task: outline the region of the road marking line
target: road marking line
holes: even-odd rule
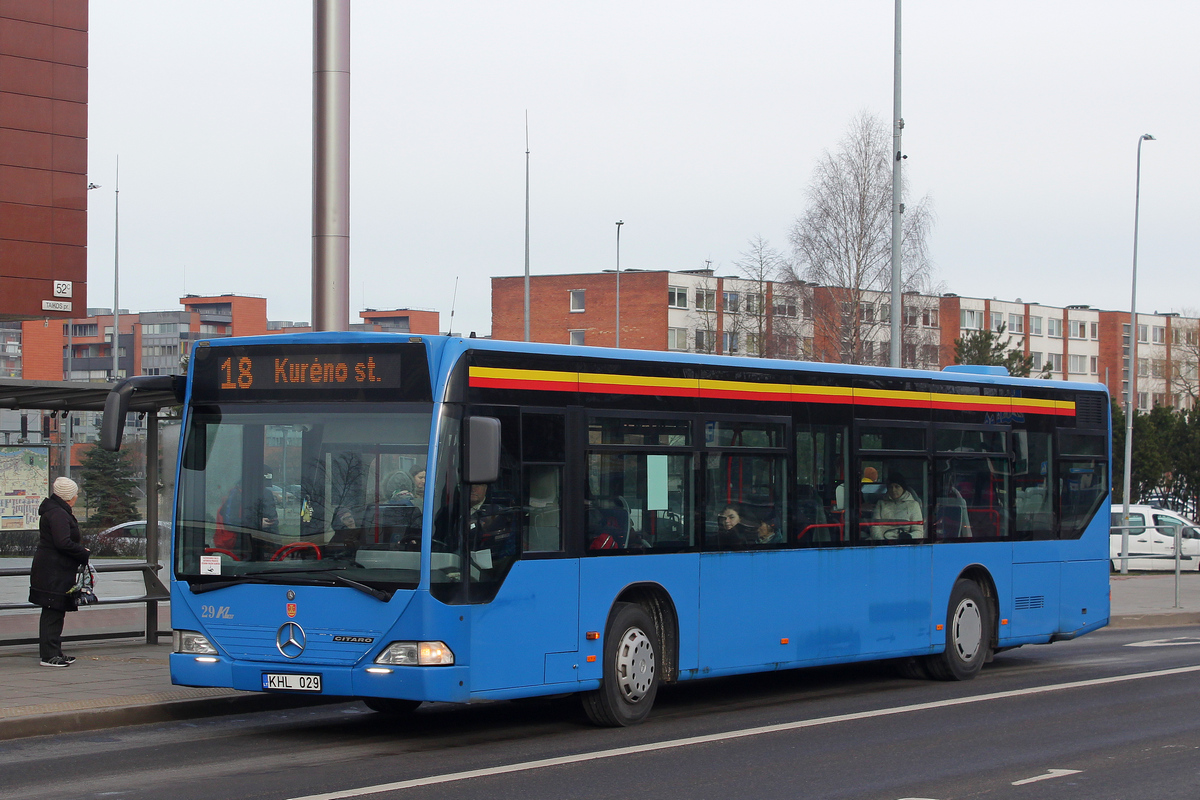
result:
[[[1050,769],[1047,774],[1042,775],[1013,782],[1011,785],[1016,786],[1028,784],[1068,775],[1079,774],[1082,770],[1058,769]]]
[[[442,784],[489,776],[500,775],[710,743],[847,722],[949,707],[967,705],[986,701],[1028,696],[1079,688],[1085,688],[1144,679],[1199,672],[1200,665],[1191,666],[998,692],[818,718],[630,746],[444,774],[293,798],[290,800],[342,800],[404,789]]]
[[[1123,646],[1134,647],[1164,647],[1171,646],[1200,645],[1200,638],[1194,638],[1180,637],[1182,638],[1148,640],[1139,642],[1129,643]]]

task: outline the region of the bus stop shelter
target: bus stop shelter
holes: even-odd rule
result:
[[[157,601],[170,599],[166,589],[154,573],[159,567],[158,529],[159,479],[157,454],[159,446],[158,410],[181,403],[166,376],[166,380],[155,381],[156,386],[139,389],[130,396],[129,412],[146,413],[146,448],[147,454],[145,474],[146,512],[146,563],[137,567],[146,580],[146,596],[142,598],[114,598],[108,602],[146,602],[146,642],[155,643],[158,634]],[[0,378],[0,409],[61,412],[63,417],[73,411],[103,411],[113,384],[54,381],[40,381]],[[130,571],[129,566],[101,566],[98,571]],[[4,570],[3,574],[27,574],[28,570]]]

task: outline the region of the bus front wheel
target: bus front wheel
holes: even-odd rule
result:
[[[656,696],[659,680],[661,648],[656,628],[648,613],[639,604],[623,603],[615,607],[605,634],[602,686],[598,689],[584,694],[582,698],[583,707],[588,717],[594,724],[605,727],[622,727],[640,723],[648,716]]]
[[[976,676],[987,659],[990,650],[992,637],[992,618],[989,605],[979,585],[970,579],[963,578],[958,580],[953,587],[948,608],[946,628],[946,647],[943,653],[928,657],[925,666],[931,677],[941,680],[969,680]]]

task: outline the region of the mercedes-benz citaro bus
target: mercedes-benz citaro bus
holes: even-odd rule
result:
[[[132,392],[174,387],[183,409],[171,560],[172,680],[181,685],[360,698],[375,711],[404,714],[423,701],[455,702],[578,692],[592,721],[614,727],[644,720],[661,685],[697,678],[889,658],[909,677],[972,679],[996,651],[1077,637],[1108,623],[1109,397],[1100,385],[1011,378],[999,367],[953,367],[941,372],[382,333],[314,333],[199,341],[185,377],[135,377],[114,387],[105,414],[102,444],[116,450]]]

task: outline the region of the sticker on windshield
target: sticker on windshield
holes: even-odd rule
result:
[[[200,555],[200,575],[221,575],[221,560],[219,555]]]

